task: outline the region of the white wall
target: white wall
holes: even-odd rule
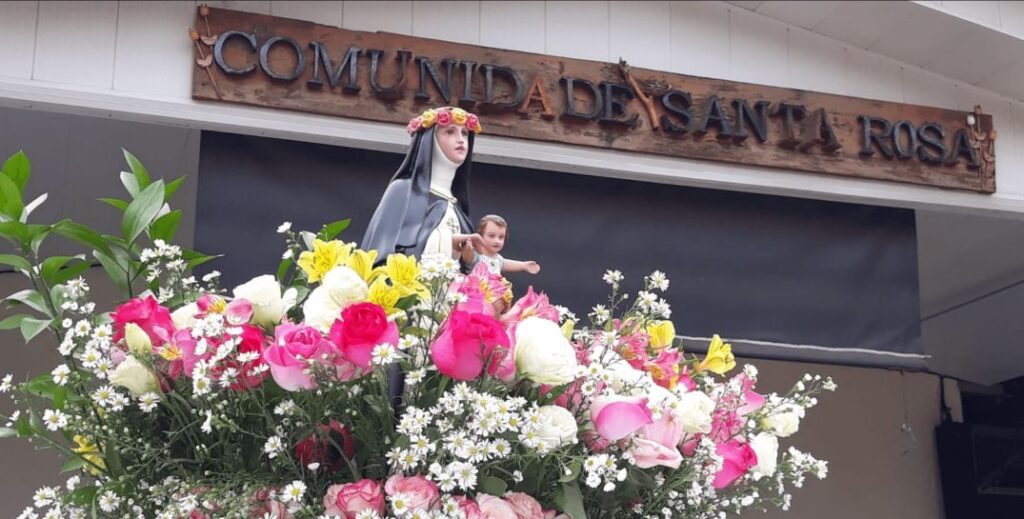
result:
[[[992,196],[932,188],[634,154],[624,164],[619,153],[564,145],[542,144],[492,137],[480,143],[477,160],[689,185],[911,207],[1009,214],[1024,219],[1024,126],[1024,103],[845,44],[724,2],[609,1],[571,2],[377,2],[221,1],[211,5],[275,15],[302,18],[359,30],[381,30],[565,56],[612,61],[622,57],[639,66],[683,73],[902,102],[968,110],[978,103],[994,116],[998,137],[998,193]],[[389,125],[190,100],[192,48],[185,31],[193,22],[194,2],[0,2],[0,31],[6,42],[0,52],[0,101],[1,105],[81,113],[396,151],[406,144],[403,129]],[[971,59],[986,59],[983,51]]]

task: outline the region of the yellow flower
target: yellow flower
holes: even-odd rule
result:
[[[384,267],[384,272],[390,280],[392,285],[399,293],[400,297],[404,297],[415,294],[422,299],[428,297],[429,293],[426,287],[419,281],[418,277],[420,270],[415,257],[401,254],[393,254],[388,256],[386,263]]]
[[[674,326],[671,321],[665,320],[663,321],[654,321],[648,324],[646,328],[646,332],[650,337],[650,346],[656,353],[667,347],[671,346],[676,334]]]
[[[719,336],[715,334],[709,347],[708,352],[705,358],[697,367],[697,371],[707,370],[722,375],[734,368],[736,364],[735,359],[731,351],[731,345],[723,342]]]
[[[98,447],[90,438],[80,435],[75,435],[74,440],[78,446],[71,451],[81,455],[86,460],[91,463],[85,466],[86,470],[92,475],[97,476],[102,473],[100,469],[106,469],[104,459],[100,456]]]
[[[565,322],[561,327],[562,334],[566,339],[571,341],[573,333],[574,333],[575,321],[570,319]]]
[[[316,238],[312,251],[305,251],[301,253],[297,262],[300,267],[305,271],[310,282],[319,282],[333,268],[347,263],[354,247],[353,244],[347,244],[338,240],[326,242]]]
[[[350,268],[354,271],[365,281],[369,283],[383,271],[376,269],[373,266],[377,259],[378,254],[376,250],[366,251],[358,249],[353,251],[346,264]]]
[[[367,301],[380,305],[384,310],[386,314],[390,315],[395,312],[395,307],[400,297],[399,290],[389,285],[383,277],[378,277],[370,286]]]
[[[463,125],[467,122],[468,115],[466,111],[460,108],[453,108],[451,111],[452,118],[452,122],[457,125]]]
[[[432,109],[428,109],[421,114],[421,124],[423,128],[428,128],[433,125],[436,120],[437,116],[437,112]]]

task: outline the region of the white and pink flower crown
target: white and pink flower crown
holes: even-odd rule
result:
[[[411,135],[422,129],[427,129],[435,125],[439,127],[444,127],[453,124],[465,127],[476,134],[481,133],[482,129],[478,116],[468,112],[460,108],[448,107],[426,110],[409,122],[407,126],[407,131]]]

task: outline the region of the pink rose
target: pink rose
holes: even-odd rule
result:
[[[170,312],[167,308],[160,306],[154,297],[149,296],[144,299],[133,299],[117,307],[111,314],[114,324],[115,333],[113,338],[115,342],[124,338],[124,328],[127,323],[133,323],[139,326],[148,336],[154,348],[170,341],[175,331]]]
[[[264,359],[270,366],[271,376],[281,387],[289,391],[314,388],[317,384],[313,377],[307,373],[310,360],[320,361],[325,355],[332,358],[334,349],[331,342],[322,337],[316,329],[307,325],[284,324],[276,327],[274,344],[265,350]]]
[[[343,356],[357,366],[369,370],[374,347],[383,343],[397,345],[399,333],[395,323],[387,320],[386,314],[383,308],[375,303],[365,302],[350,305],[341,312],[341,319],[335,320],[329,335],[332,342],[337,345]]]
[[[482,519],[483,517],[479,505],[473,500],[462,495],[454,495],[453,498],[457,503],[461,512],[463,513],[466,519]]]
[[[741,443],[734,439],[727,442],[719,443],[716,447],[716,453],[724,458],[722,467],[716,475],[712,485],[718,490],[726,487],[745,474],[749,469],[757,464],[757,456],[753,449],[747,443]]]
[[[507,502],[500,498],[482,493],[477,495],[476,500],[483,518],[488,519],[520,519],[515,511]]]
[[[679,468],[682,461],[682,456],[678,448],[683,435],[683,429],[681,424],[676,418],[673,412],[669,411],[664,413],[659,421],[641,427],[634,438],[629,451],[634,457],[636,466],[640,468],[648,468],[656,466],[663,466],[675,469]]]
[[[544,519],[544,514],[541,505],[537,500],[525,493],[513,492],[509,492],[504,497],[505,502],[511,507],[516,514],[518,519]]]
[[[480,129],[480,123],[478,117],[474,114],[468,114],[466,123],[466,127],[471,131],[479,133]]]
[[[385,482],[385,491],[388,496],[393,496],[397,494],[402,494],[407,498],[410,510],[429,510],[440,506],[440,493],[437,485],[420,475],[406,477],[396,473]]]
[[[602,396],[595,399],[590,408],[591,419],[597,432],[606,439],[613,442],[617,441],[628,436],[644,426],[652,423],[652,414],[647,405],[647,399],[642,397]]]
[[[319,463],[326,466],[331,471],[338,471],[346,465],[346,459],[352,460],[356,453],[356,447],[354,439],[348,429],[338,421],[332,419],[329,424],[319,424],[320,431],[312,434],[297,444],[294,450],[296,459],[303,465],[308,465],[312,463]],[[340,452],[337,446],[341,446]]]
[[[442,109],[437,112],[437,118],[436,122],[439,127],[447,126],[451,123],[452,117],[450,109]]]
[[[493,375],[511,363],[511,349],[509,339],[499,321],[487,315],[453,310],[449,316],[439,336],[430,347],[432,360],[442,374],[458,380],[473,380],[481,375],[487,362],[487,373]]]
[[[413,134],[421,128],[422,120],[420,117],[416,117],[409,122],[407,126],[407,132],[411,135]]]
[[[325,508],[325,514],[329,516],[335,516],[345,519],[354,519],[358,513],[364,510],[373,510],[380,515],[384,515],[385,502],[383,493],[379,483],[368,479],[364,479],[354,483],[330,486],[323,500]]]

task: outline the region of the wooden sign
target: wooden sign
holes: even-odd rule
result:
[[[682,75],[630,67],[625,61],[615,64],[503,50],[386,33],[352,31],[308,22],[199,6],[192,36],[195,48],[193,98],[404,124],[426,108],[448,105],[461,106],[480,115],[485,134],[803,171],[910,183],[991,193],[995,191],[995,134],[989,114],[941,109]]]

